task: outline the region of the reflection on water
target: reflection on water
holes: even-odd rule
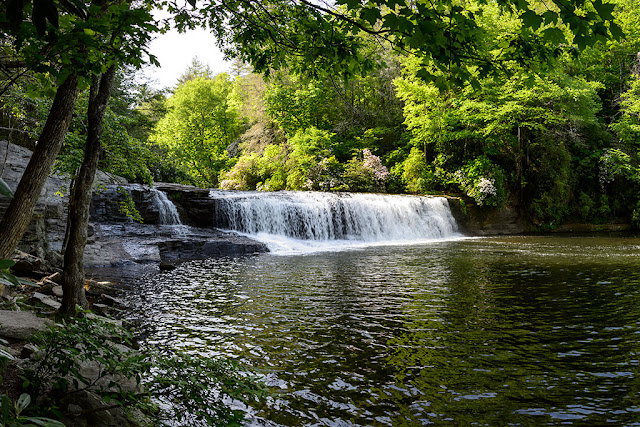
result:
[[[177,270],[150,278],[130,301],[148,329],[149,341],[166,343],[209,357],[219,355],[233,356],[262,374],[273,392],[267,408],[255,408],[250,423],[274,425],[471,425],[640,424],[640,356],[640,238],[515,237],[456,241],[417,246],[370,248],[366,250],[290,257],[266,255],[232,260],[212,260],[186,264]]]

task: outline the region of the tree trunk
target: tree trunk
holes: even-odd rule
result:
[[[100,78],[94,77],[91,87],[87,113],[88,117],[88,127],[84,158],[73,186],[71,193],[67,226],[67,244],[64,252],[63,289],[62,305],[60,312],[66,315],[76,315],[76,305],[84,308],[88,306],[84,290],[84,278],[83,257],[87,239],[87,233],[89,218],[89,210],[94,179],[97,168],[101,146],[101,138],[103,130],[103,120],[112,89],[115,73],[115,66],[111,66]]]
[[[39,138],[35,149],[6,212],[0,223],[0,258],[10,258],[13,254],[18,243],[27,229],[32,217],[34,209],[46,180],[50,174],[55,160],[62,146],[65,135],[71,122],[79,91],[77,74],[73,73],[58,88],[46,122]]]

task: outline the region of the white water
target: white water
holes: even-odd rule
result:
[[[159,212],[159,224],[164,225],[182,225],[176,206],[169,200],[166,194],[162,191],[152,188],[151,187],[151,191],[154,202],[154,204],[157,208]]]
[[[342,250],[377,245],[398,245],[422,243],[461,238],[446,199],[441,197],[428,197],[349,193],[289,192],[234,192],[213,190],[209,197],[216,199],[216,223],[222,228],[236,231],[264,242],[273,253],[284,254]]]

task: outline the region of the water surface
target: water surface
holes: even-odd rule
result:
[[[172,345],[205,357],[226,356],[235,358],[262,374],[272,393],[266,408],[253,408],[248,424],[263,425],[549,425],[640,425],[640,342],[640,237],[508,237],[435,242],[420,245],[373,247],[349,251],[316,253],[302,256],[263,255],[236,259],[209,260],[189,263],[172,272],[156,275],[143,282],[130,300],[149,333],[148,341]]]

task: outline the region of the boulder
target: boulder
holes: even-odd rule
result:
[[[50,320],[38,317],[32,312],[28,311],[20,311],[0,310],[0,337],[22,340],[29,339],[34,333],[46,330],[48,326],[53,324]]]

